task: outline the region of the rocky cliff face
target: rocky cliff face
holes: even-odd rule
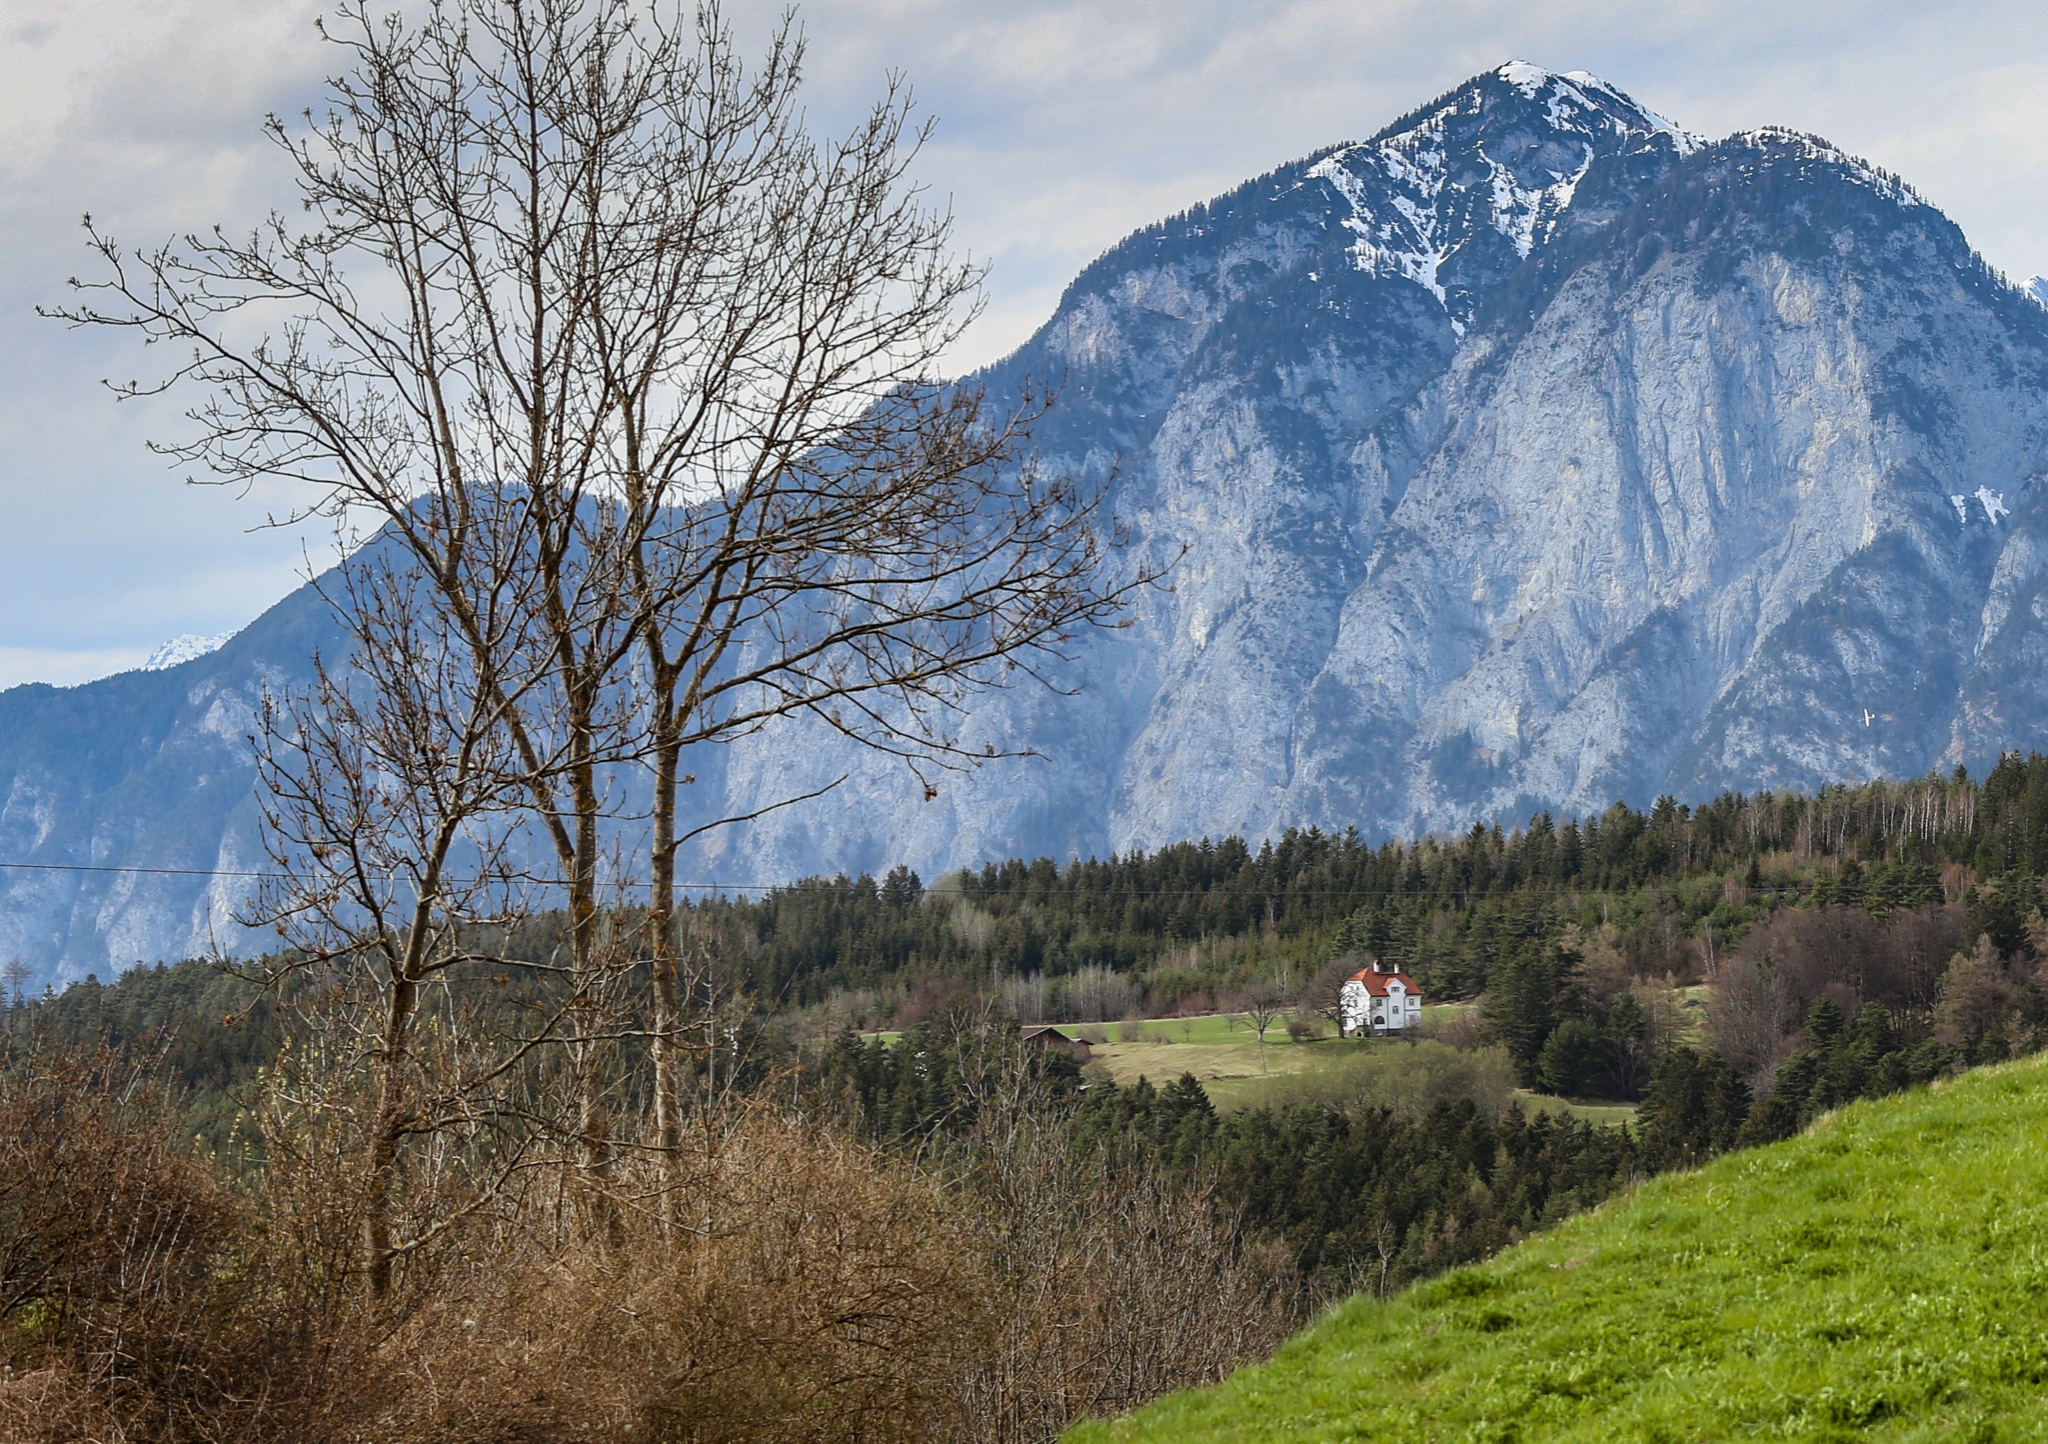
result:
[[[2048,309],[1986,270],[1954,226],[1896,181],[1809,137],[1768,130],[1705,145],[1593,78],[1513,65],[1477,78],[1364,142],[1325,150],[1127,240],[1080,275],[1038,337],[981,379],[997,392],[1036,375],[1062,387],[1040,441],[1060,461],[1108,474],[1140,554],[1175,567],[1125,631],[1085,639],[1062,679],[1071,696],[1019,689],[988,697],[962,720],[966,738],[1041,753],[954,780],[935,800],[890,765],[802,731],[770,734],[696,762],[703,813],[741,811],[848,773],[833,797],[711,841],[691,863],[699,877],[748,882],[907,860],[926,872],[1019,852],[1066,855],[1303,824],[1398,833],[1653,796],[1917,773],[2048,742],[2048,519],[2036,480],[2048,462]],[[239,639],[215,655],[154,676],[0,698],[0,757],[14,788],[0,816],[9,856],[153,857],[173,831],[191,856],[242,857],[232,757],[207,751],[214,713],[275,665]],[[213,893],[142,882],[53,883],[0,882],[0,950],[67,964],[186,949]],[[47,719],[64,709],[96,718],[136,708],[92,769],[73,765]],[[224,801],[207,812],[176,782],[198,767]]]
[[[1064,376],[1063,416],[1047,442],[1073,462],[1119,455],[1121,507],[1155,558],[1184,547],[1170,595],[1150,599],[1132,635],[1091,645],[1076,667],[1080,705],[1005,697],[973,719],[991,734],[1027,739],[1051,760],[990,769],[928,805],[877,783],[841,816],[786,821],[743,842],[787,871],[842,858],[847,816],[925,865],[1042,849],[1057,855],[1300,823],[1396,833],[1729,787],[1797,786],[1985,761],[2041,735],[2042,519],[2035,487],[2048,447],[2048,311],[1986,270],[1954,227],[1900,183],[1810,137],[1769,130],[1706,146],[1593,79],[1512,66],[1469,83],[1362,145],[1337,147],[1126,242],[1081,276],[1043,333],[998,372]],[[852,761],[811,751],[806,777]]]

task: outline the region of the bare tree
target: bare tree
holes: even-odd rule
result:
[[[524,914],[527,888],[517,841],[526,777],[498,717],[504,699],[522,692],[522,680],[480,670],[517,649],[461,647],[439,591],[377,549],[346,562],[326,584],[353,633],[355,666],[339,674],[316,662],[316,682],[303,694],[268,700],[258,726],[268,850],[279,871],[243,913],[245,923],[273,928],[283,949],[241,970],[278,994],[298,1028],[273,1077],[293,1117],[341,1127],[361,1156],[362,1266],[373,1298],[390,1296],[395,1263],[525,1174],[556,1132],[530,1103],[531,1067],[577,1002],[574,989],[527,988],[515,1009],[490,999],[507,970],[533,971],[492,948]],[[487,629],[519,624],[522,609],[508,605],[484,617]]]
[[[1265,1033],[1291,1006],[1291,991],[1282,979],[1267,978],[1256,981],[1241,994],[1240,1005],[1257,1033],[1263,1067]]]
[[[1319,1017],[1326,1020],[1342,1034],[1344,1027],[1343,1004],[1343,988],[1348,979],[1370,963],[1362,954],[1350,953],[1337,956],[1325,963],[1303,987],[1297,1002],[1297,1008],[1304,1017]]]
[[[1767,1091],[1769,1079],[1790,1047],[1790,1036],[1799,1015],[1799,1005],[1772,953],[1764,952],[1753,958],[1739,956],[1726,962],[1709,998],[1704,1030],[1715,1049],[1760,1095]]]
[[[377,954],[389,1002],[468,965],[477,927],[502,917],[448,872],[460,838],[484,893],[522,877],[557,889],[569,919],[562,1008],[544,1033],[574,1080],[578,1164],[601,1195],[611,1165],[615,1041],[637,1028],[620,1003],[623,970],[651,967],[656,1146],[673,1157],[684,1113],[679,1050],[707,1059],[731,1043],[702,953],[678,949],[676,855],[696,835],[800,798],[682,828],[677,807],[690,754],[802,716],[934,775],[976,761],[957,739],[957,704],[974,688],[1037,678],[1078,628],[1112,622],[1143,572],[1103,577],[1102,487],[1035,466],[1027,446],[1043,397],[986,398],[930,379],[974,309],[978,274],[950,256],[950,223],[907,180],[922,135],[897,87],[846,138],[823,144],[806,135],[797,103],[803,45],[786,23],[749,70],[714,4],[682,17],[653,0],[448,0],[411,21],[345,0],[324,32],[347,58],[323,116],[269,130],[293,169],[307,221],[274,215],[245,238],[217,230],[138,254],[86,223],[106,273],[58,316],[131,329],[181,358],[167,374],[126,394],[197,385],[194,436],[163,449],[229,483],[284,479],[306,487],[304,509],[392,549],[375,606],[431,590],[431,624],[403,638],[401,661],[364,663],[364,647],[401,647],[398,631],[358,630],[354,673],[327,679],[291,713],[300,761],[266,763],[293,822],[277,835],[312,857],[264,907],[311,958]],[[478,762],[453,793],[394,810],[370,778],[412,778],[353,746],[356,732],[397,748],[405,731]],[[411,881],[382,895],[320,850],[380,830]],[[608,900],[647,899],[640,938],[624,935]],[[620,849],[626,825],[647,828],[644,867]],[[440,705],[467,709],[441,721],[411,715]],[[372,1055],[395,1067],[405,1054],[390,1040]]]
[[[966,755],[952,726],[968,691],[1033,675],[1079,627],[1112,620],[1141,575],[1102,579],[1101,491],[1039,468],[1025,448],[1044,401],[1028,394],[993,412],[980,392],[929,380],[973,312],[978,274],[949,257],[950,218],[927,208],[906,175],[919,143],[903,93],[892,88],[851,137],[824,147],[804,135],[795,102],[802,47],[782,33],[758,73],[745,77],[713,15],[700,15],[696,68],[656,66],[677,79],[649,103],[690,145],[653,147],[627,160],[632,221],[608,237],[607,303],[596,309],[597,349],[619,440],[616,460],[643,684],[642,757],[652,772],[646,939],[653,967],[657,1114],[663,1147],[673,1148],[679,1114],[671,1042],[697,974],[682,978],[675,944],[676,854],[703,831],[760,815],[678,824],[687,755],[796,716],[906,761],[923,778],[994,754]],[[764,806],[804,800],[801,789]]]

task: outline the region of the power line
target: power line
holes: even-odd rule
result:
[[[132,865],[87,865],[54,863],[0,862],[0,869],[19,871],[39,871],[89,873],[104,873],[266,879],[283,879],[285,874],[249,871],[155,867]]]
[[[136,865],[95,865],[0,861],[0,870],[58,872],[97,874],[137,874],[141,875],[288,881],[295,876],[283,872],[222,869],[160,867]],[[677,881],[674,886],[684,889],[720,889],[734,891],[768,891],[793,884],[748,884],[718,881]],[[519,879],[545,886],[564,886],[560,880],[539,879]],[[638,880],[617,880],[607,886],[628,885],[638,887],[651,885]]]
[[[290,881],[293,874],[269,871],[0,861],[0,870]],[[1712,877],[1705,873],[1690,879],[1681,877],[1629,886],[1598,886],[1590,884],[1560,884],[1537,887],[1519,884],[1499,890],[1499,895],[1542,895],[1557,896],[1639,891]],[[1439,891],[1433,887],[1420,890],[1375,888],[1303,889],[1284,885],[1272,894],[1276,899],[1341,897],[1366,899],[1408,897],[1427,898]],[[722,881],[676,881],[677,889],[738,892],[795,891],[808,882],[835,880],[818,877],[791,882],[763,884]],[[1228,881],[1217,886],[1158,889],[1108,888],[1099,895],[1109,899],[1130,898],[1209,897],[1227,889]],[[1748,893],[1773,895],[1806,891],[1796,885],[1745,885]],[[620,879],[604,885],[608,888],[652,886],[645,881]],[[542,886],[565,886],[560,880],[520,879]],[[1451,888],[1453,893],[1470,893],[1470,888]]]

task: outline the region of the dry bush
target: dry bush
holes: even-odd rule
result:
[[[955,1430],[960,1377],[988,1331],[986,1292],[971,1243],[936,1183],[828,1130],[765,1113],[748,1114],[699,1154],[673,1229],[648,1210],[627,1213],[618,1246],[600,1251],[565,1234],[559,1247],[475,1260],[466,1281],[445,1280],[439,1297],[414,1314],[388,1346],[393,1368],[405,1381],[373,1435],[384,1441],[605,1440],[701,1444],[724,1441],[917,1439]]]
[[[1175,1181],[1150,1166],[1075,1148],[1057,1123],[1028,1110],[1003,1120],[984,1142],[974,1183],[985,1203],[981,1244],[996,1281],[995,1336],[967,1376],[961,1422],[948,1438],[1008,1444],[1051,1440],[1077,1419],[1120,1412],[1176,1389],[1214,1382],[1242,1363],[1265,1359],[1297,1325],[1293,1265],[1283,1248],[1246,1250],[1233,1217],[1204,1184]]]
[[[1964,911],[1959,905],[1879,916],[1857,908],[1782,908],[1747,932],[1730,963],[1739,971],[1769,953],[1799,1015],[1823,994],[1830,994],[1850,1012],[1863,1001],[1875,1001],[1894,1009],[1921,1009],[1933,1006],[1948,959],[1963,945]]]
[[[468,1214],[408,1258],[389,1297],[369,1300],[356,1248],[358,1165],[341,1132],[313,1114],[259,1109],[264,1166],[239,1190],[170,1141],[169,1114],[109,1061],[35,1060],[0,1070],[0,1438],[32,1442],[458,1444],[549,1440],[644,1444],[720,1444],[724,1441],[1049,1440],[1076,1418],[1115,1412],[1266,1356],[1296,1324],[1294,1274],[1283,1250],[1249,1250],[1209,1188],[1073,1145],[1059,1116],[1037,1107],[1013,1048],[992,1071],[984,1136],[948,1156],[949,1175],[766,1107],[701,1120],[680,1196],[661,1196],[651,1162],[628,1162],[615,1173],[619,1227],[607,1237],[576,1226],[578,1182],[565,1172]]]
[[[1078,1418],[1120,1411],[1176,1388],[1216,1381],[1238,1364],[1266,1357],[1297,1324],[1293,1267],[1283,1249],[1249,1250],[1210,1189],[1072,1146],[1059,1119],[1027,1107],[984,1114],[992,1123],[943,1184],[928,1166],[854,1142],[823,1126],[763,1110],[744,1115],[697,1155],[686,1195],[666,1227],[653,1209],[628,1212],[620,1245],[600,1252],[568,1230],[555,1248],[475,1258],[461,1281],[451,1274],[387,1346],[393,1405],[365,1434],[386,1444],[545,1439],[657,1444],[816,1440],[1044,1441]]]
[[[105,1051],[90,1055],[40,1054],[0,1060],[0,1436],[12,1440],[318,1440],[341,1424],[328,1391],[346,1357],[332,1318],[279,1278],[254,1210],[206,1165],[171,1144],[165,1113],[137,1063]]]
[[[1415,1036],[1437,1042],[1462,1052],[1475,1050],[1491,1045],[1487,1039],[1484,1018],[1478,1008],[1465,1008],[1426,1018]]]
[[[614,1243],[594,1242],[562,1205],[570,1186],[529,1190],[517,1211],[477,1212],[408,1262],[394,1297],[373,1310],[353,1262],[350,1154],[324,1144],[315,1119],[287,1138],[276,1115],[268,1119],[269,1162],[246,1197],[169,1141],[165,1112],[117,1061],[52,1058],[0,1068],[0,1439],[36,1444],[350,1439],[365,1444],[461,1444],[497,1440],[606,1440],[629,1444],[739,1440],[891,1440],[957,1434],[963,1376],[992,1333],[984,1259],[959,1200],[926,1175],[816,1125],[752,1113],[705,1137],[679,1208],[626,1208]]]
[[[922,1023],[954,1013],[973,1013],[980,1007],[980,995],[972,983],[952,975],[930,974],[918,979],[909,994],[896,1010],[892,1025],[898,1030],[907,1030]]]

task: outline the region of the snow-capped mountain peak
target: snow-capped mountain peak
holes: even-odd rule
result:
[[[164,670],[209,655],[222,647],[237,634],[233,631],[210,635],[184,634],[165,642],[152,652],[139,670],[148,671]]]
[[[2048,276],[2034,275],[2020,285],[2022,292],[2044,307],[2048,309]]]
[[[1558,74],[1519,59],[1474,79],[1365,142],[1338,147],[1321,158],[1307,174],[1337,190],[1350,211],[1343,223],[1356,237],[1351,254],[1359,270],[1406,278],[1427,289],[1445,309],[1460,334],[1471,317],[1478,289],[1499,278],[1553,237],[1593,168],[1652,151],[1683,158],[1704,142],[1586,71]]]

